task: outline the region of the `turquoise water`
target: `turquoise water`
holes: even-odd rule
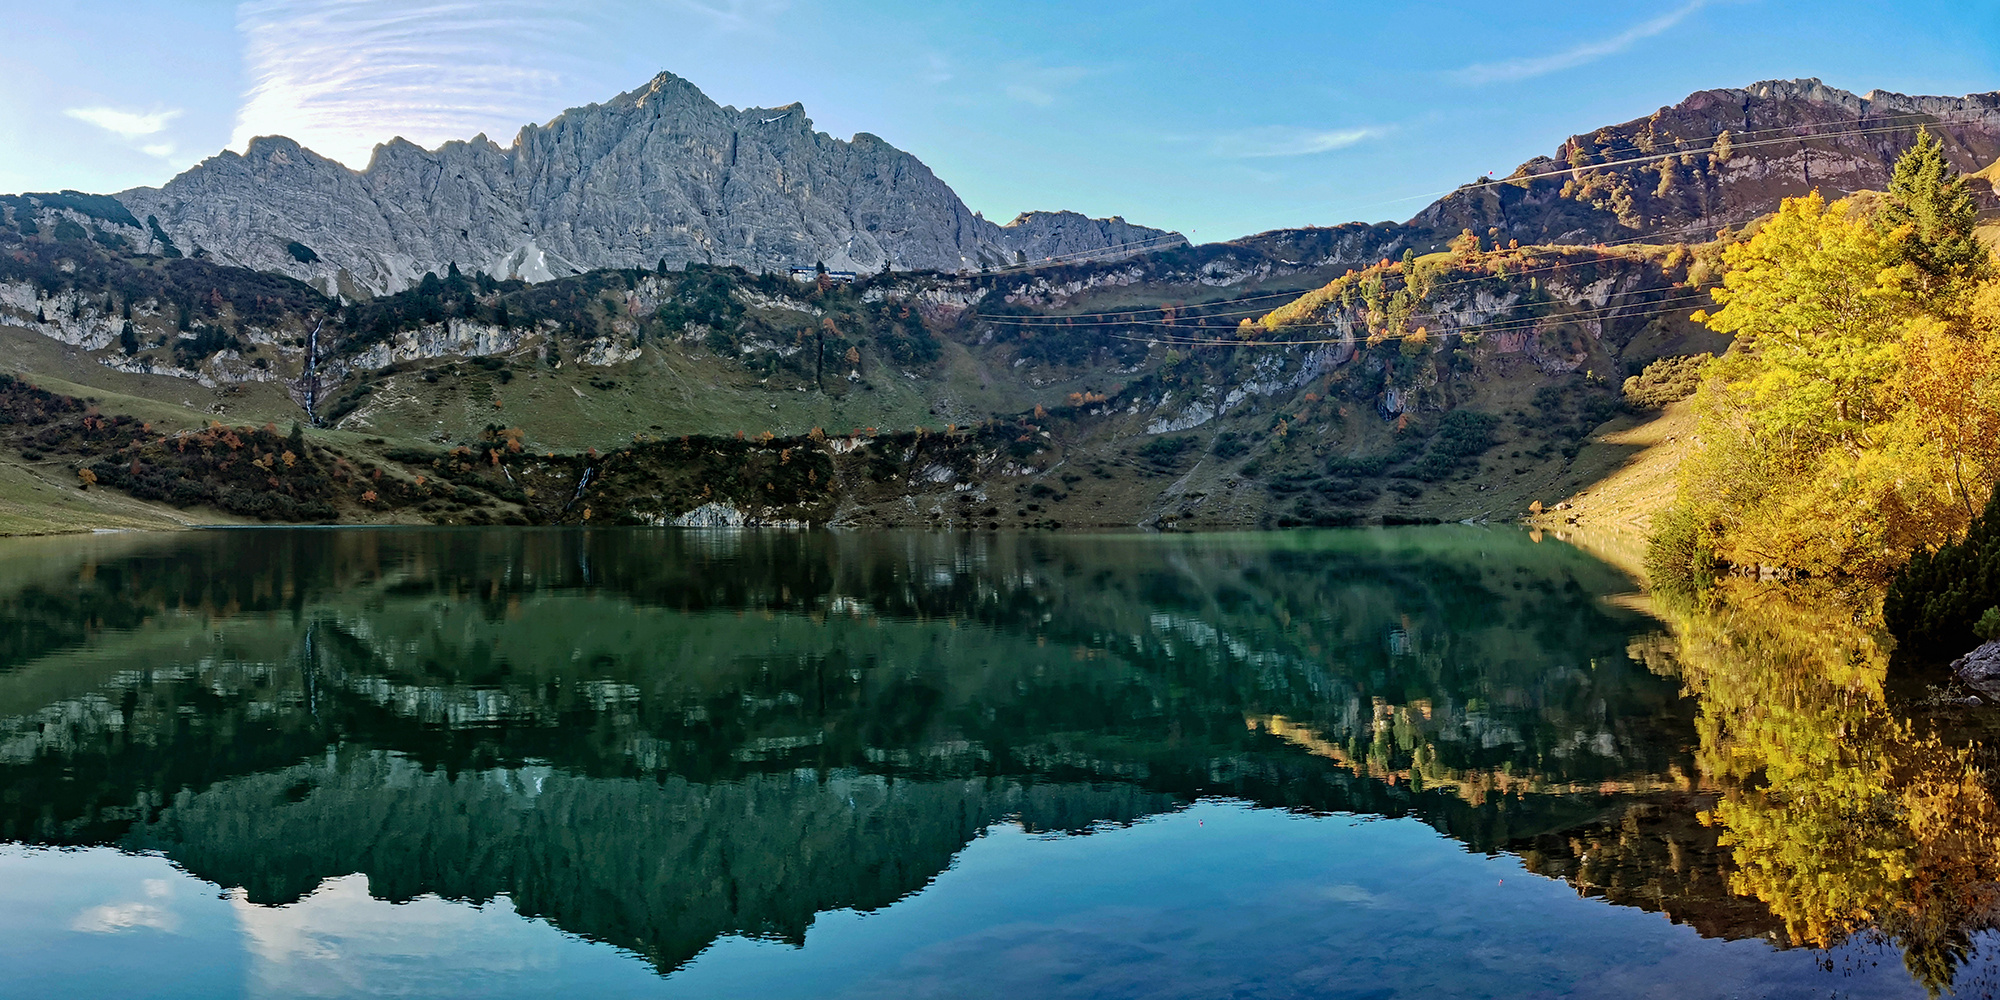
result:
[[[1457,527],[1219,536],[1050,536],[629,531],[260,530],[0,541],[0,996],[361,996],[1112,997],[1924,996],[1895,949],[1858,935],[1831,951],[1783,947],[1782,921],[1728,887],[1732,853],[1698,815],[1713,802],[1695,763],[1697,705],[1653,656],[1662,626],[1634,607],[1632,581],[1574,548],[1513,530]]]

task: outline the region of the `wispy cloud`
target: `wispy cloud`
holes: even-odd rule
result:
[[[178,919],[173,913],[156,905],[133,902],[92,907],[81,912],[71,921],[71,929],[82,933],[111,934],[144,928],[172,932],[178,928]]]
[[[1283,126],[1270,126],[1232,132],[1216,137],[1213,142],[1213,151],[1218,155],[1237,158],[1263,158],[1305,156],[1342,149],[1381,135],[1386,130],[1378,128],[1324,129]]]
[[[376,144],[398,134],[427,146],[487,129],[510,130],[547,108],[543,100],[558,82],[559,70],[520,62],[510,51],[533,52],[583,28],[574,17],[515,2],[395,2],[391,0],[259,0],[238,6],[238,27],[245,44],[245,66],[253,85],[238,113],[231,145],[242,148],[253,136],[283,134],[351,166],[362,167]]]
[[[82,933],[115,934],[142,928],[173,932],[179,928],[179,916],[162,903],[135,900],[92,907],[79,912],[71,922],[71,929]],[[172,894],[171,885],[163,880],[149,879],[141,883],[145,894],[150,900],[168,900]]]
[[[1474,64],[1457,71],[1452,75],[1463,82],[1477,84],[1527,79],[1586,64],[1624,51],[1636,43],[1667,31],[1710,4],[1713,0],[1693,0],[1687,4],[1639,24],[1612,37],[1578,45],[1565,51],[1545,56],[1513,59],[1500,62]]]
[[[183,113],[180,109],[142,113],[107,107],[68,108],[63,113],[71,118],[82,121],[128,139],[133,139],[159,133]]]
[[[427,147],[484,132],[506,141],[525,122],[543,120],[566,105],[602,98],[606,39],[640,21],[657,33],[661,20],[683,22],[691,34],[755,30],[774,23],[786,0],[579,0],[559,5],[523,0],[250,0],[237,6],[237,26],[244,43],[244,64],[251,86],[238,112],[231,144],[240,150],[255,136],[281,134],[356,168],[365,165],[375,145],[397,135]]]
[[[1023,63],[1014,63],[1002,69],[1008,80],[1002,89],[1006,96],[1019,102],[1045,107],[1053,104],[1065,89],[1093,73],[1089,69],[1075,66],[1045,67]]]
[[[919,73],[919,79],[930,85],[938,85],[951,81],[955,76],[953,63],[946,57],[937,53],[928,53],[925,58],[925,69]]]

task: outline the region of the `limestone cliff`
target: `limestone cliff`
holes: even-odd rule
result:
[[[282,137],[255,138],[243,153],[224,151],[158,188],[136,188],[116,196],[138,218],[153,218],[178,247],[226,262],[291,275],[330,291],[372,295],[399,290],[455,262],[462,270],[539,280],[605,267],[677,267],[688,261],[776,270],[822,263],[835,270],[962,269],[1094,252],[1136,243],[1151,246],[1183,242],[1167,233],[1113,219],[1091,220],[1075,213],[1028,213],[1004,227],[975,214],[917,158],[866,132],[844,142],[816,130],[800,104],[771,109],[720,107],[689,83],[665,72],[642,88],[523,129],[507,147],[480,136],[427,151],[400,138],[378,147],[367,168],[357,172]]]
[[[1467,185],[1430,206],[1409,223],[1444,240],[1468,228],[1480,235],[1529,244],[1607,242],[1624,239],[1706,240],[1721,226],[1738,226],[1774,209],[1782,199],[1818,189],[1829,198],[1886,187],[1896,161],[1913,143],[1920,127],[1939,137],[1955,167],[1970,174],[2000,159],[2000,92],[1954,97],[1910,96],[1877,90],[1861,96],[1807,79],[1759,82],[1745,88],[1702,91],[1646,117],[1568,138],[1552,157],[1533,158],[1505,179]],[[1977,183],[1974,190],[1990,208],[1998,204],[1988,183]]]

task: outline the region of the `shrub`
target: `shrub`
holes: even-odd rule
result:
[[[1986,610],[1974,625],[1974,632],[1981,639],[1989,642],[2000,640],[2000,605]]]
[[[1624,404],[1635,410],[1661,409],[1668,404],[1691,396],[1699,384],[1701,372],[1713,355],[1705,354],[1659,359],[1647,365],[1640,374],[1627,378],[1622,385]]]
[[[1433,482],[1444,478],[1471,459],[1475,459],[1495,444],[1493,433],[1500,421],[1490,414],[1460,409],[1447,414],[1432,440],[1429,451],[1413,470],[1416,478]]]
[[[89,217],[139,229],[139,221],[114,196],[87,194],[73,190],[65,190],[58,193],[32,193],[26,196],[39,202],[45,207],[59,209],[69,209]]]
[[[173,343],[173,352],[179,365],[186,368],[193,368],[202,361],[222,350],[231,349],[241,352],[247,347],[239,338],[217,327],[204,326],[196,330],[193,338],[177,338]]]
[[[1917,550],[1891,581],[1883,602],[1883,622],[1898,641],[1898,653],[1929,659],[1943,660],[1958,656],[1979,643],[1978,624],[1985,620],[1982,610],[2000,605],[2000,489],[1996,491],[1980,516],[1974,519],[1962,541],[1942,545],[1936,552]]]
[[[1661,515],[1655,531],[1649,540],[1645,558],[1645,566],[1652,585],[1660,591],[1671,594],[1691,594],[1706,590],[1713,585],[1721,568],[1714,554],[1714,540],[1691,508],[1677,503]]]
[[[1172,465],[1188,450],[1196,444],[1194,436],[1190,435],[1173,436],[1156,438],[1139,447],[1138,452],[1143,459],[1161,465]]]

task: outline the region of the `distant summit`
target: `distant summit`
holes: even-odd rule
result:
[[[1759,82],[1744,88],[1701,91],[1650,116],[1571,137],[1551,156],[1525,162],[1509,177],[1467,185],[1421,212],[1408,225],[1448,236],[1465,230],[1524,243],[1588,243],[1640,238],[1705,240],[1724,225],[1738,225],[1776,209],[1781,200],[1817,189],[1830,198],[1885,187],[1898,157],[1913,144],[1920,127],[1939,137],[1956,168],[1973,174],[2000,159],[2000,92],[1954,97],[1909,96],[1877,90],[1862,96],[1807,79]],[[1991,205],[2000,204],[1983,185],[1978,193]]]
[[[507,147],[481,136],[426,150],[399,137],[377,147],[366,169],[357,172],[282,137],[255,138],[243,153],[221,152],[156,189],[136,188],[115,197],[182,251],[304,279],[330,292],[363,295],[397,291],[448,267],[541,281],[600,267],[681,267],[686,261],[774,270],[821,264],[840,270],[962,269],[1179,244],[1177,235],[1112,219],[1093,220],[1071,212],[1029,213],[1002,227],[975,214],[917,158],[866,132],[842,142],[814,129],[801,104],[742,110],[717,105],[690,82],[664,72],[643,87],[522,129]]]

